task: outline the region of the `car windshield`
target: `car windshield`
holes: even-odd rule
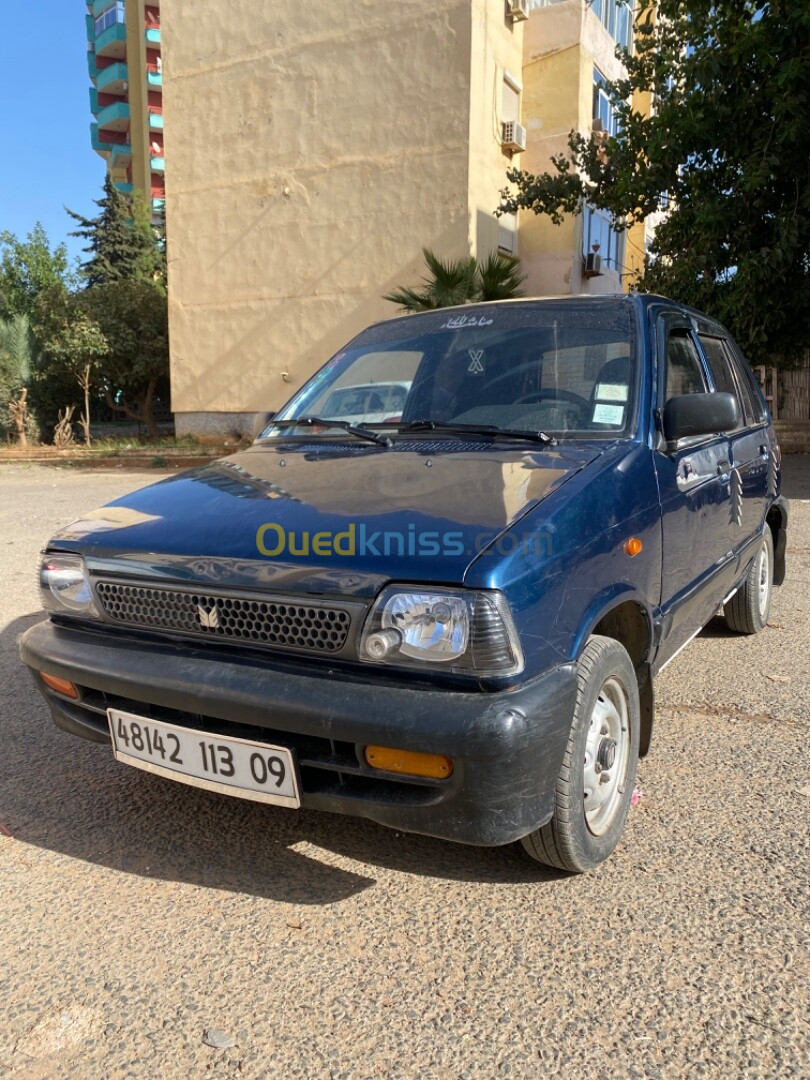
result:
[[[544,431],[556,437],[606,438],[627,434],[634,417],[636,374],[632,305],[623,299],[590,299],[581,301],[532,302],[453,309],[406,317],[379,324],[363,332],[313,376],[276,417],[284,426],[271,423],[262,436],[295,434],[294,419],[309,417],[389,428],[432,421],[438,426],[484,427],[510,431]]]

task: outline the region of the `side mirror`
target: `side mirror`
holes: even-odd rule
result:
[[[253,421],[252,429],[254,440],[259,437],[263,430],[275,416],[275,412],[260,412],[255,414]]]
[[[721,392],[691,394],[672,397],[666,403],[663,415],[663,424],[664,436],[668,442],[676,442],[680,439],[723,432],[733,430],[739,426],[740,418],[738,402],[733,394]]]

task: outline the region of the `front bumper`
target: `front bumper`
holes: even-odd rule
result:
[[[70,680],[80,688],[79,702],[54,694],[34,675],[60,729],[99,742],[110,743],[105,709],[113,707],[212,733],[229,734],[289,747],[298,761],[302,807],[364,817],[396,829],[479,845],[506,844],[527,834],[552,817],[555,786],[573,716],[576,687],[575,666],[565,663],[512,690],[492,693],[403,687],[327,669],[302,673],[269,659],[210,652],[200,647],[59,624],[47,620],[29,629],[20,642],[21,659],[36,673],[42,671]],[[370,744],[445,755],[453,759],[455,772],[446,780],[431,780],[380,772],[365,764],[363,748]]]

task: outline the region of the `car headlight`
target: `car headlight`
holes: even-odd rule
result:
[[[442,664],[452,671],[481,675],[511,675],[523,670],[523,656],[508,605],[502,594],[494,591],[423,589],[404,586],[389,586],[380,595],[366,621],[361,638],[360,657],[364,661],[399,666]]]
[[[58,613],[70,613],[96,618],[100,617],[94,599],[83,558],[79,555],[55,553],[45,553],[41,558],[39,570],[39,580],[42,603],[46,610]]]

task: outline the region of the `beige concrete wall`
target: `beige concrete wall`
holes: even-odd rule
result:
[[[394,313],[381,294],[420,277],[422,245],[452,257],[468,253],[471,245],[469,208],[471,0],[402,0],[394,5],[360,0],[310,0],[305,4],[162,0],[162,20],[167,189],[167,214],[173,409],[182,412],[242,412],[275,408],[345,341],[370,322]]]
[[[526,25],[524,44],[523,92],[523,121],[527,129],[527,148],[520,167],[535,174],[551,169],[551,156],[568,152],[568,137],[571,129],[590,134],[593,108],[593,70],[596,65],[608,79],[619,77],[621,66],[614,56],[616,44],[583,0],[566,0],[534,11]],[[524,212],[519,217],[519,239],[521,256],[527,275],[527,290],[538,295],[563,295],[581,293],[613,293],[627,288],[627,278],[606,267],[601,277],[587,279],[582,276],[583,216],[568,216],[560,226],[553,225],[549,218]]]
[[[131,169],[132,181],[135,187],[144,194],[147,205],[151,207],[151,161],[149,151],[149,121],[148,117],[145,28],[145,0],[130,0],[126,6],[127,62],[129,87],[128,96],[130,107],[130,133],[132,158]]]
[[[514,23],[506,17],[504,0],[471,0],[472,31],[470,77],[469,169],[468,203],[472,252],[482,259],[497,248],[499,225],[494,213],[500,202],[500,192],[506,185],[506,172],[513,160],[512,151],[504,151],[502,144],[503,96],[504,76],[509,75],[520,87],[523,58],[523,35],[525,22]],[[520,161],[520,156],[514,155],[515,165]]]

